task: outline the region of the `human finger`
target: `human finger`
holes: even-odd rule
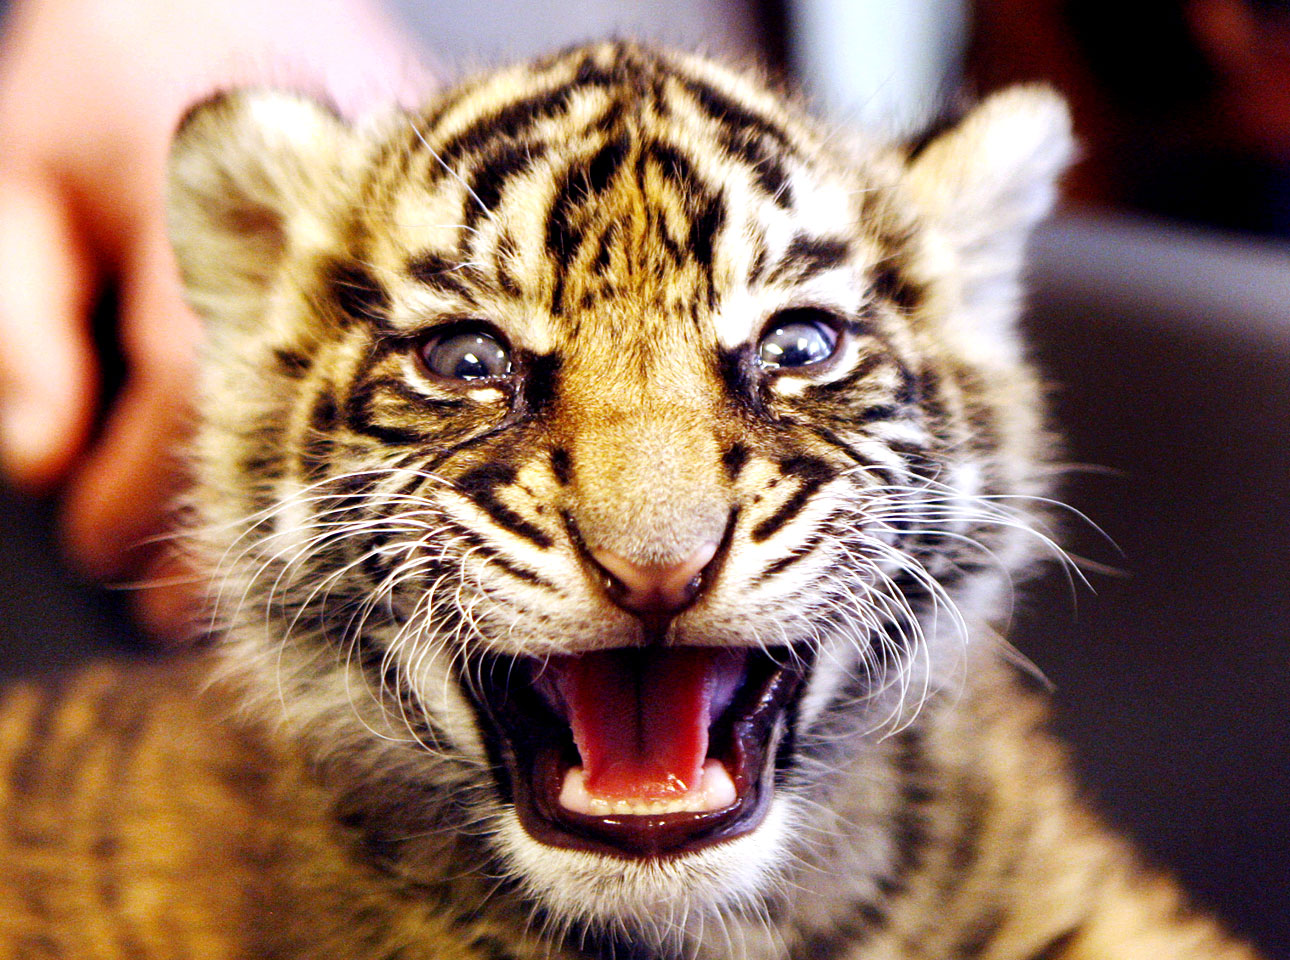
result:
[[[130,251],[128,268],[122,280],[120,334],[127,369],[125,384],[110,413],[92,455],[79,472],[67,495],[64,527],[68,550],[88,574],[100,577],[120,576],[139,569],[153,551],[145,542],[168,524],[170,504],[183,478],[179,447],[191,428],[191,401],[195,386],[195,356],[201,326],[181,299],[176,269],[159,221]]]
[[[77,235],[71,212],[53,186],[33,177],[0,179],[0,462],[11,481],[30,490],[47,487],[64,477],[91,429],[98,388],[98,373],[93,350],[88,316],[95,290],[93,266]]]

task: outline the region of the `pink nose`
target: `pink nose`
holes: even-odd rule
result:
[[[615,579],[609,590],[610,598],[620,606],[635,613],[676,613],[690,604],[700,589],[700,575],[713,559],[718,547],[718,542],[704,542],[684,560],[674,565],[641,565],[606,550],[590,550],[595,561]]]

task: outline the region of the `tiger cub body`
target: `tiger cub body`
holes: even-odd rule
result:
[[[1004,92],[916,152],[838,139],[753,79],[697,58],[606,43],[470,81],[414,114],[356,129],[302,98],[270,93],[227,94],[196,109],[180,130],[171,164],[170,225],[190,302],[210,326],[191,536],[211,576],[217,659],[131,674],[111,669],[8,697],[1,761],[9,830],[0,895],[0,939],[33,956],[451,958],[642,957],[1060,960],[1254,957],[1182,903],[1077,805],[1036,699],[1017,679],[990,624],[1012,579],[1049,545],[1030,509],[1043,493],[1047,445],[1036,385],[1013,332],[1024,236],[1049,206],[1070,145],[1064,108],[1040,89]]]

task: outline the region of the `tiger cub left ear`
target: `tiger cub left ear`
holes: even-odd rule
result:
[[[1058,180],[1073,158],[1074,145],[1069,108],[1056,92],[1039,84],[1007,88],[986,98],[954,126],[932,139],[908,161],[904,180],[914,200],[956,253],[965,306],[985,314],[996,313],[1005,324],[1015,312],[1018,282],[1025,242],[1033,227],[1052,210],[1058,194]]]
[[[179,264],[188,302],[206,322],[247,327],[262,319],[273,286],[292,248],[327,243],[345,179],[346,160],[355,139],[344,122],[329,108],[304,96],[270,90],[241,90],[216,95],[191,109],[176,133],[168,162],[167,213],[170,237]]]
[[[914,155],[908,166],[907,181],[924,210],[958,235],[1008,230],[1025,232],[1050,211],[1056,198],[1056,183],[1072,159],[1073,143],[1070,114],[1064,100],[1054,90],[1037,84],[1007,88],[986,98],[955,125],[935,137]]]

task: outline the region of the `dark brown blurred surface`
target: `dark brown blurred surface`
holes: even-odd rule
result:
[[[1276,958],[1290,957],[1290,510],[1290,295],[1290,249],[1157,226],[1087,220],[1049,230],[1040,241],[1038,286],[1026,330],[1053,385],[1053,412],[1068,440],[1068,460],[1100,470],[1072,469],[1061,497],[1096,521],[1125,554],[1120,559],[1080,521],[1067,524],[1077,551],[1121,567],[1126,576],[1089,575],[1096,592],[1070,590],[1055,576],[1038,584],[1018,621],[1013,640],[1054,682],[1058,729],[1073,744],[1092,797],[1162,863],[1175,867],[1191,890]]]

